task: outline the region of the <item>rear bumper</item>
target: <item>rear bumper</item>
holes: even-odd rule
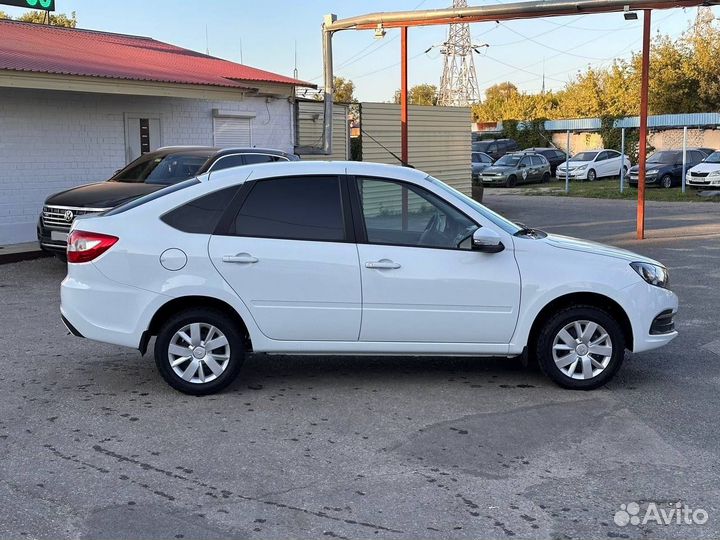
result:
[[[113,281],[105,277],[92,262],[83,264],[73,264],[61,285],[61,316],[69,331],[74,335],[102,342],[135,348],[140,346],[143,333],[147,328],[153,314],[169,297]]]

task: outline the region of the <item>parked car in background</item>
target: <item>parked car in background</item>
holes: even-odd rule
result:
[[[686,175],[686,184],[693,187],[720,187],[720,151],[716,151],[711,154],[702,162],[696,165],[689,170]]]
[[[494,161],[508,153],[517,151],[520,147],[514,139],[499,139],[495,140],[488,140],[476,141],[472,143],[472,152],[482,152],[490,156]]]
[[[64,259],[70,227],[76,217],[101,213],[131,200],[204,173],[242,165],[280,161],[298,161],[298,156],[277,150],[256,148],[221,148],[197,146],[179,146],[164,148],[145,154],[114,174],[108,181],[83,185],[52,195],[46,199],[37,226],[37,236],[41,249]]]
[[[533,152],[541,155],[547,159],[551,167],[551,176],[555,176],[557,167],[559,165],[567,160],[567,154],[563,151],[556,148],[550,148],[534,147],[532,148],[528,148],[523,151],[528,152]]]
[[[645,181],[646,185],[652,185],[661,186],[665,188],[670,188],[677,185],[681,185],[682,181],[683,165],[683,151],[671,149],[667,150],[656,151],[647,158],[645,170]],[[709,155],[699,149],[691,148],[686,150],[686,171],[702,162]],[[638,186],[639,165],[636,165],[630,168],[628,178],[628,184],[632,186]]]
[[[247,353],[332,355],[446,355],[511,357],[529,349],[549,377],[564,388],[587,390],[605,385],[620,368],[626,348],[637,353],[661,347],[677,337],[673,321],[679,298],[668,289],[668,272],[661,263],[629,251],[518,226],[421,170],[363,162],[276,163],[228,169],[211,176],[203,175],[170,187],[162,197],[147,196],[103,214],[74,222],[68,248],[68,273],[61,286],[61,316],[69,331],[77,336],[145,351],[153,337],[156,367],[168,383],[181,392],[198,395],[220,391],[236,378]]]
[[[482,183],[486,185],[503,185],[507,187],[512,187],[521,183],[546,182],[550,181],[550,164],[544,156],[533,152],[517,152],[504,155],[492,165],[484,170],[481,174]]]
[[[482,152],[472,152],[471,160],[472,170],[472,178],[473,182],[480,182],[480,173],[488,167],[493,164],[493,159],[488,155]]]
[[[564,178],[567,170],[569,179],[574,179],[594,181],[598,178],[620,175],[621,165],[625,176],[632,165],[627,156],[622,156],[619,152],[609,149],[603,149],[580,152],[571,157],[569,161],[557,166],[556,173],[558,178]]]

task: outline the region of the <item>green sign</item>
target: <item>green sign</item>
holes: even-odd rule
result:
[[[49,11],[55,11],[55,0],[0,0],[0,4],[8,5],[27,8]]]

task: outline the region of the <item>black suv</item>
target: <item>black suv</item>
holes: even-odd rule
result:
[[[547,148],[536,147],[532,148],[528,148],[523,151],[528,152],[533,152],[546,158],[551,167],[551,176],[555,178],[557,166],[563,163],[568,159],[565,152],[556,148],[545,147]]]
[[[488,155],[494,160],[496,160],[508,153],[517,151],[519,147],[516,141],[512,139],[498,139],[496,140],[484,140],[472,142],[472,152],[483,152]]]
[[[255,148],[220,148],[196,146],[166,147],[143,155],[116,173],[107,181],[79,186],[50,196],[46,199],[37,226],[37,236],[41,249],[64,259],[66,250],[68,232],[75,217],[103,212],[141,196],[204,173],[244,165],[280,161],[298,161],[298,156],[275,150]]]

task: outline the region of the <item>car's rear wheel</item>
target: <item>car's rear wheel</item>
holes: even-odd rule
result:
[[[193,395],[205,395],[220,391],[235,379],[242,365],[245,355],[242,337],[238,331],[235,322],[222,312],[213,309],[193,308],[176,314],[163,324],[156,339],[154,354],[158,370],[169,385],[182,392]]]
[[[667,189],[671,188],[673,184],[673,180],[671,175],[667,174],[661,178],[661,179],[660,183],[662,187]]]
[[[590,390],[606,384],[618,370],[624,358],[625,340],[620,324],[607,311],[591,306],[579,306],[561,310],[543,323],[536,342],[536,356],[543,372],[559,385],[569,389]]]
[[[506,181],[506,187],[510,187],[509,188],[515,187],[517,183],[517,179],[515,175],[510,175]]]
[[[594,181],[597,179],[597,175],[595,170],[594,169],[590,169],[587,174],[587,177],[588,181]]]

